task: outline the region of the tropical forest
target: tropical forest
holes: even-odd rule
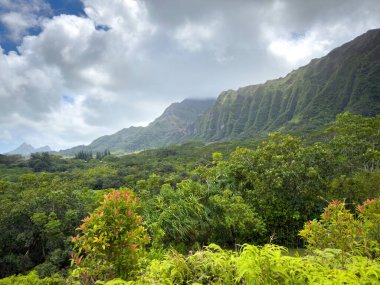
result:
[[[346,113],[341,115],[327,128],[313,136],[311,140],[288,134],[272,133],[263,139],[236,143],[203,144],[194,142],[122,156],[107,155],[86,160],[90,156],[66,159],[45,153],[32,154],[28,161],[18,156],[1,156],[1,214],[0,218],[1,276],[0,284],[378,284],[380,273],[380,203],[378,199],[380,182],[380,116],[369,118]]]
[[[47,146],[37,149],[26,143],[11,151],[0,154],[0,285],[150,285],[190,284],[293,285],[380,284],[380,29],[371,29],[339,47],[278,79],[222,92],[217,98],[188,98],[168,106],[160,116],[150,123],[139,127],[129,126],[106,136],[101,133],[91,143],[73,146],[56,151]],[[15,57],[27,56],[25,51],[48,33],[51,22],[65,19],[62,15],[44,21],[41,34],[26,36],[18,52],[6,54],[9,69]],[[93,32],[100,38],[118,32],[118,21],[102,25],[103,14],[94,14],[89,1],[82,1],[87,15],[99,21]],[[80,126],[82,121],[68,115],[77,102],[67,97],[66,121],[73,120]],[[138,17],[143,17],[134,1],[125,1]],[[87,21],[83,16],[71,16],[70,21]],[[206,38],[210,35],[203,30],[196,30]],[[144,7],[150,12],[153,4],[148,2]],[[194,45],[194,52],[199,52],[200,47]],[[56,128],[63,132],[64,123]],[[141,23],[140,29],[149,29]],[[58,75],[49,69],[52,77]]]

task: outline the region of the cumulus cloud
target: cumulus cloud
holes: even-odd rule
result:
[[[26,32],[30,27],[34,27],[38,25],[38,20],[33,16],[35,15],[27,15],[15,12],[10,12],[2,15],[1,22],[9,29],[9,33],[8,36],[11,40],[15,41],[19,41],[26,33]]]
[[[89,17],[80,17],[72,15],[60,15],[48,20],[44,20],[41,25],[42,32],[37,35],[25,37],[18,49],[19,53],[13,52],[6,54],[2,51],[0,57],[0,87],[0,124],[5,125],[11,117],[13,128],[20,128],[24,127],[35,130],[38,135],[49,130],[50,137],[59,137],[52,144],[63,146],[69,144],[62,143],[60,138],[68,135],[71,144],[79,141],[71,139],[76,136],[83,138],[90,135],[94,138],[108,130],[103,126],[110,123],[102,117],[108,115],[101,110],[127,108],[134,101],[133,94],[124,94],[129,78],[121,69],[128,69],[130,64],[136,61],[133,57],[137,55],[138,51],[131,53],[145,38],[154,32],[144,17],[144,7],[133,1],[116,1],[120,6],[105,5],[104,1],[88,1],[86,8]],[[108,31],[96,27],[100,24],[110,26]],[[114,108],[108,106],[112,101],[118,107]],[[127,115],[124,122],[131,125],[134,121],[128,121]],[[70,98],[69,102],[61,98]],[[120,128],[122,124],[115,124]]]
[[[274,1],[228,1],[212,0],[208,1],[130,0],[83,0],[84,11],[82,16],[62,14],[54,17],[48,0],[0,0],[1,24],[7,28],[1,36],[18,43],[17,51],[7,52],[0,48],[0,152],[9,150],[12,140],[14,145],[26,141],[36,146],[49,145],[57,149],[88,143],[93,139],[131,125],[145,125],[159,115],[168,104],[189,97],[215,97],[223,90],[258,83],[284,75],[292,69],[326,53],[333,48],[372,28],[380,27],[380,4],[377,0],[349,1]],[[31,33],[34,28],[39,31]]]

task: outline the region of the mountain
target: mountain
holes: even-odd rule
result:
[[[97,152],[102,152],[107,149],[114,153],[122,153],[154,148],[194,140],[211,141],[241,139],[258,137],[272,131],[303,132],[323,127],[330,122],[334,121],[337,114],[347,111],[354,114],[360,114],[366,116],[374,116],[380,113],[380,29],[374,29],[335,49],[322,58],[314,59],[308,64],[291,72],[283,78],[267,81],[266,83],[248,86],[235,90],[230,90],[222,92],[216,101],[212,99],[204,100],[187,99],[180,103],[174,103],[167,108],[162,115],[146,127],[132,127],[124,129],[114,134],[101,137],[95,140],[89,146],[79,146],[59,152],[65,155],[73,155],[81,150]]]
[[[50,147],[48,146],[42,146],[44,147],[37,148],[36,147],[35,152],[40,152],[38,153],[46,152],[50,152],[52,151]]]
[[[66,150],[59,151],[64,155],[73,155],[81,151],[102,152],[107,149],[114,153],[122,153],[154,148],[179,143],[187,135],[191,125],[203,114],[211,107],[216,99],[186,99],[179,103],[173,103],[164,111],[162,115],[155,120],[146,127],[131,127],[123,129],[114,134],[100,137],[87,146],[79,146]]]
[[[24,143],[22,144],[14,150],[7,153],[5,154],[8,155],[18,155],[27,156],[33,153],[42,152],[51,152],[51,150],[49,146],[39,147],[41,148],[35,148],[31,145],[26,143]]]
[[[333,50],[324,57],[312,60],[309,64],[289,73],[287,76],[261,84],[244,87],[237,90],[229,90],[221,93],[214,105],[191,127],[189,139],[200,139],[206,141],[226,140],[240,138],[254,137],[267,132],[279,130],[294,131],[304,131],[314,129],[334,120],[336,114],[346,111],[367,116],[374,116],[380,113],[380,29],[372,30]]]

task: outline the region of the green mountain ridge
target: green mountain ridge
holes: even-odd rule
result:
[[[195,122],[198,117],[211,107],[216,99],[186,99],[181,102],[171,104],[164,112],[161,116],[145,127],[131,127],[123,129],[114,134],[100,137],[87,146],[79,146],[66,150],[60,151],[61,154],[68,155],[73,155],[81,151],[103,152],[106,148],[114,153],[122,153],[131,152],[171,145],[172,144],[180,143],[182,138],[188,134],[189,126]]]
[[[230,90],[222,92],[216,100],[212,99],[200,100],[186,99],[180,103],[174,103],[169,106],[160,117],[155,120],[146,127],[132,127],[123,129],[114,134],[100,137],[87,146],[79,146],[59,152],[65,155],[73,155],[81,151],[101,152],[107,149],[114,153],[125,153],[166,146],[191,141],[200,141],[207,142],[257,138],[273,131],[282,131],[303,133],[325,127],[329,123],[335,120],[337,114],[345,112],[367,116],[374,116],[380,113],[380,29],[371,30],[349,42],[333,50],[325,56],[317,59],[313,59],[310,63],[291,72],[282,78],[270,80],[265,83],[243,87],[237,90]]]
[[[312,130],[322,126],[334,120],[337,114],[347,111],[352,113],[368,116],[374,116],[380,113],[380,29],[372,30],[337,48],[324,57],[312,60],[309,64],[291,72],[283,78],[267,81],[266,83],[244,87],[237,90],[230,90],[222,92],[211,109],[194,124],[190,138],[208,141],[227,140],[240,138],[255,137],[267,132],[281,130],[291,131],[298,130]]]

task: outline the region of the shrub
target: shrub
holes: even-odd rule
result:
[[[105,281],[118,277],[128,279],[136,268],[137,262],[139,258],[144,252],[144,245],[149,242],[149,238],[144,227],[142,225],[142,217],[137,213],[138,207],[138,199],[133,192],[126,190],[114,191],[106,195],[101,206],[96,209],[92,214],[85,218],[83,224],[79,227],[80,234],[72,238],[75,251],[72,256],[72,263],[76,268],[73,272],[72,276],[79,279],[82,284],[92,284],[99,279]]]
[[[355,255],[364,255],[370,258],[375,258],[379,256],[380,252],[380,201],[376,198],[366,201],[357,207],[357,217],[348,210],[347,210],[344,203],[338,200],[333,201],[326,208],[319,221],[315,220],[307,222],[299,234],[307,241],[309,250],[331,248],[340,249],[342,253],[342,261],[343,263],[345,258],[343,255],[347,253]]]

